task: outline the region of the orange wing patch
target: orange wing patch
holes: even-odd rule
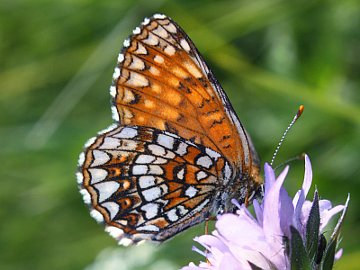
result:
[[[138,125],[151,127],[172,132],[182,137],[216,150],[224,155],[232,163],[234,167],[239,166],[246,169],[242,145],[235,127],[224,109],[222,101],[216,92],[213,84],[209,81],[208,76],[196,56],[193,44],[183,31],[173,22],[167,18],[154,20],[140,29],[136,29],[134,35],[125,45],[129,46],[123,50],[123,60],[120,64],[118,75],[115,80],[116,94],[114,98],[114,104],[116,108],[115,117],[121,123],[129,125]]]

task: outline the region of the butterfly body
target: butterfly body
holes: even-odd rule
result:
[[[88,142],[79,162],[78,182],[85,200],[92,208],[91,213],[98,221],[104,222],[108,231],[123,244],[138,242],[142,240],[163,241],[193,225],[203,221],[210,216],[233,211],[232,197],[243,203],[258,189],[261,183],[259,159],[250,138],[237,117],[225,93],[207,66],[190,39],[176,23],[164,15],[155,15],[150,19],[146,19],[140,28],[136,28],[130,38],[124,42],[124,48],[118,58],[118,65],[115,69],[111,89],[113,117],[116,123]]]

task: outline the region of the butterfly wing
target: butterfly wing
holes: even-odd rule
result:
[[[88,146],[80,159],[80,170],[78,177],[84,199],[93,209],[90,214],[99,221],[105,223],[109,232],[123,244],[128,244],[142,240],[162,241],[191,226],[204,220],[209,213],[212,201],[219,186],[218,178],[227,162],[220,154],[210,149],[179,137],[175,134],[153,128],[136,126],[119,126],[115,125],[89,141]]]
[[[111,89],[113,100],[113,118],[122,124],[146,126],[169,131],[189,140],[202,144],[219,152],[229,160],[234,171],[243,174],[251,175],[253,168],[258,171],[259,165],[257,154],[245,130],[236,115],[224,91],[219,84],[190,39],[186,34],[174,21],[163,15],[155,15],[150,19],[146,19],[141,26],[135,29],[132,36],[124,42],[124,48],[119,57],[119,61],[114,73],[114,83]]]

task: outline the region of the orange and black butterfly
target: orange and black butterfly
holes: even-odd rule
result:
[[[87,142],[84,152],[80,155],[79,162],[78,182],[85,201],[91,208],[91,214],[97,221],[105,224],[106,230],[122,244],[136,243],[142,240],[163,241],[193,225],[219,213],[231,212],[235,209],[230,199],[236,198],[241,204],[258,191],[261,183],[259,158],[249,136],[239,120],[223,89],[217,81],[191,40],[179,26],[167,16],[157,14],[143,22],[124,43],[124,47],[118,58],[110,91],[112,98],[112,109],[114,124]]]

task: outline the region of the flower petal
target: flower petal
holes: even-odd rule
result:
[[[250,270],[251,268],[248,262],[249,262],[255,265],[261,269],[270,269],[269,264],[267,260],[260,252],[255,249],[245,249],[238,246],[233,245],[232,247],[231,245],[231,251],[234,255],[237,260],[244,265],[246,265]]]
[[[290,197],[287,192],[284,188],[280,188],[280,211],[279,209],[280,216],[280,225],[281,229],[285,235],[289,238],[290,236],[290,225],[292,224],[294,212],[294,208]]]
[[[305,157],[305,168],[304,179],[303,183],[302,188],[304,191],[305,199],[310,189],[312,182],[312,168],[310,160],[308,156],[306,154]]]
[[[343,249],[340,249],[336,252],[335,257],[335,261],[339,260],[342,256],[343,252]]]
[[[331,209],[332,207],[332,205],[330,201],[328,200],[320,200],[319,203],[320,212]]]
[[[251,270],[250,266],[242,263],[235,259],[231,254],[227,253],[226,252],[223,257],[217,269],[221,270],[225,269],[230,270],[237,270],[241,269],[248,270],[246,269]]]
[[[297,203],[296,203],[294,211],[293,219],[293,223],[294,227],[298,230],[301,235],[304,236],[303,224],[305,224],[302,221],[302,208],[305,201],[304,191],[302,189],[297,193],[299,194]],[[308,212],[309,214],[309,211]]]
[[[264,166],[265,182],[264,180],[265,184],[265,197],[266,195],[266,194],[271,188],[275,182],[275,175],[274,171],[271,166],[267,163],[266,162]]]
[[[242,207],[242,208],[238,210],[239,216],[232,214],[225,214],[219,217],[219,218],[215,225],[219,233],[228,241],[238,243],[239,245],[243,244],[248,245],[252,243],[252,242],[256,242],[256,239],[263,238],[263,233],[261,228],[254,219],[250,218],[246,213],[247,209]]]
[[[262,204],[261,206],[257,200],[254,200],[253,203],[253,205],[256,217],[258,222],[261,227],[263,226],[263,211]]]
[[[202,270],[207,269],[202,267],[197,266],[192,262],[190,262],[188,266],[185,266],[180,269],[183,270]],[[210,269],[209,267],[208,269]]]
[[[341,205],[338,205],[329,210],[324,211],[320,213],[320,232],[322,232],[332,217],[343,210],[345,206]]]
[[[264,198],[264,203],[263,208],[264,206],[263,217],[263,225],[264,233],[267,238],[276,236],[278,237],[282,237],[283,233],[280,226],[280,216],[279,212],[280,208],[280,190],[283,183],[287,174],[289,167],[287,166],[279,176],[272,187],[267,192]]]
[[[228,249],[227,247],[219,238],[212,235],[201,235],[203,236],[195,237],[194,240],[202,245],[207,248],[214,247],[224,252],[228,251]]]

